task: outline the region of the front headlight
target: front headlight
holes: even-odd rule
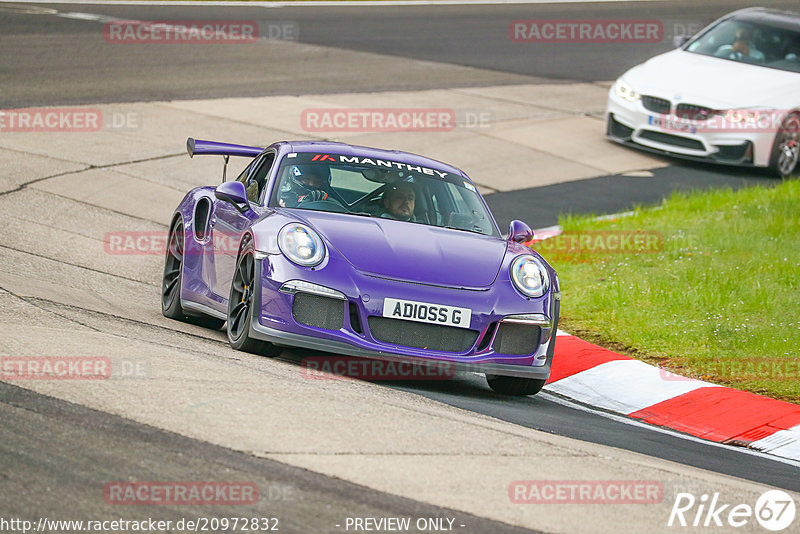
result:
[[[325,246],[318,234],[313,230],[307,226],[297,223],[290,223],[282,228],[279,232],[278,237],[278,244],[281,251],[289,260],[299,265],[309,267],[315,266],[322,262],[325,256],[326,252]]]
[[[544,266],[536,257],[529,255],[524,255],[516,258],[512,263],[510,269],[510,274],[511,278],[518,290],[528,297],[541,297],[546,293],[550,285],[550,280],[548,272]]]
[[[615,92],[617,96],[629,102],[634,102],[640,99],[641,95],[636,91],[629,85],[621,79],[618,79],[615,85]]]

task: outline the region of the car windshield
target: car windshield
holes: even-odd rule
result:
[[[691,42],[685,49],[690,52],[735,61],[748,63],[791,72],[800,72],[800,29],[781,28],[759,22],[752,22],[734,18],[722,21]]]
[[[269,206],[321,211],[347,213],[353,216],[376,217],[449,228],[496,237],[500,236],[498,229],[474,185],[460,175],[433,167],[420,166],[393,161],[353,155],[294,153],[284,157],[278,171],[277,187],[273,188]]]

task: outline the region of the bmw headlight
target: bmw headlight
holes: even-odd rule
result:
[[[541,297],[546,293],[550,285],[550,280],[548,272],[544,266],[536,257],[529,255],[524,255],[516,258],[512,263],[510,269],[511,278],[518,290],[528,297]]]
[[[618,79],[615,85],[615,92],[617,96],[629,102],[634,102],[637,100],[639,100],[641,95],[636,91],[628,84],[621,79]]]
[[[288,259],[297,264],[302,266],[311,267],[317,265],[323,261],[326,253],[325,245],[317,233],[307,226],[297,223],[292,223],[285,226],[279,231],[278,238],[278,244],[281,251]]]

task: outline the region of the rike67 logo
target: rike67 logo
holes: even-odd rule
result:
[[[796,513],[796,506],[793,498],[787,493],[781,490],[768,490],[757,499],[755,505],[723,503],[717,491],[712,495],[704,494],[698,499],[693,494],[684,492],[678,493],[667,523],[669,527],[713,527],[738,528],[749,524],[753,518],[765,529],[772,531],[783,531],[793,524]]]

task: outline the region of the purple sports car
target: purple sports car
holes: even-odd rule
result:
[[[559,280],[551,266],[523,243],[533,239],[531,228],[519,221],[512,221],[507,239],[502,236],[485,202],[470,179],[456,167],[413,154],[328,142],[280,142],[261,148],[187,139],[188,155],[208,154],[245,157],[252,159],[236,180],[191,190],[172,216],[162,287],[162,309],[164,316],[220,329],[225,322],[230,343],[235,349],[274,356],[287,345],[358,357],[425,364],[444,362],[455,369],[485,373],[490,388],[502,394],[529,395],[539,392],[549,375],[556,337],[560,299]]]

